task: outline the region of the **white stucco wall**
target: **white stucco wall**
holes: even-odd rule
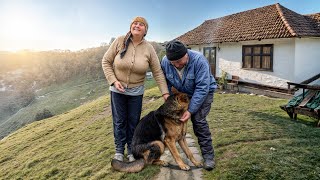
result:
[[[198,51],[203,53],[203,47],[202,49],[203,46],[194,45],[192,46],[188,46],[188,48],[190,48],[192,50]],[[209,46],[212,47],[212,46],[213,45]]]
[[[217,59],[217,76],[219,77],[222,70],[228,73],[228,77],[231,78],[231,75],[237,75],[240,77],[240,81],[279,87],[283,88],[287,88],[287,82],[289,81],[294,82],[295,78],[295,39],[271,39],[273,40],[250,41],[230,43],[223,43],[219,44],[220,50],[218,50],[216,55]],[[242,45],[254,45],[256,44],[273,44],[273,71],[260,71],[254,70],[242,69]],[[192,46],[192,49],[197,50],[202,49],[209,46],[218,47],[217,43],[212,45],[198,46]]]
[[[303,38],[299,39],[296,39],[296,44],[295,46],[296,50],[295,52],[296,62],[294,67],[295,71],[294,78],[293,82],[297,82],[298,83],[310,78],[311,77],[315,75],[320,73],[320,38]]]

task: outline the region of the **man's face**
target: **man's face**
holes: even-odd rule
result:
[[[188,60],[188,54],[186,53],[183,57],[179,59],[174,61],[171,61],[169,62],[177,68],[180,69],[182,68],[187,64]]]

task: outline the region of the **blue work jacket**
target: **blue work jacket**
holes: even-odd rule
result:
[[[188,94],[189,97],[191,97],[190,104],[188,110],[191,114],[196,113],[203,103],[205,99],[209,92],[213,92],[217,87],[216,81],[213,76],[207,59],[199,52],[191,50],[187,51],[189,58],[188,63],[186,64],[181,80],[177,71],[167,58],[166,56],[162,59],[161,64],[162,69],[166,78],[167,83],[170,94],[171,94],[171,86],[175,87],[179,91]]]

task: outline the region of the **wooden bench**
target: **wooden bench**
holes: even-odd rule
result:
[[[297,106],[291,107],[287,107],[287,105],[284,105],[280,106],[281,109],[285,111],[286,111],[290,118],[296,120],[297,118],[297,114],[306,115],[313,118],[317,119],[317,127],[320,127],[320,110],[318,109],[311,109],[307,107],[306,106],[309,101],[320,91],[320,86],[318,85],[311,85],[294,83],[288,82],[289,87],[291,86],[289,85],[294,85],[298,88],[302,88],[303,90],[302,96],[302,100]],[[308,89],[309,91],[307,95],[304,94],[306,94],[305,89]]]
[[[320,114],[319,110],[313,110],[309,108],[297,106],[298,107],[291,107],[287,108],[286,105],[283,105],[279,107],[287,112],[287,113],[291,119],[296,120],[297,120],[297,115],[299,114],[304,115],[317,119],[317,127],[320,127]]]

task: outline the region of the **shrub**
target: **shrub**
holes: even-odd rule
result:
[[[42,112],[38,112],[36,115],[35,120],[37,121],[48,118],[54,116],[48,109],[43,109],[43,111]]]
[[[221,75],[222,76],[218,79],[218,83],[219,87],[222,87],[220,88],[224,89],[227,83],[227,73],[226,72],[222,70]]]

